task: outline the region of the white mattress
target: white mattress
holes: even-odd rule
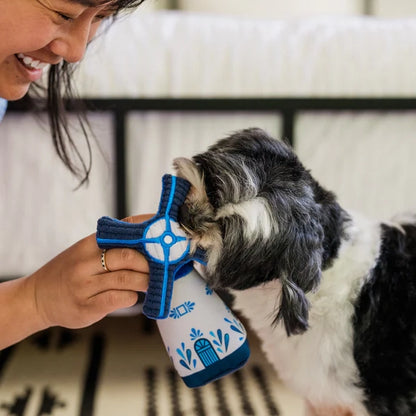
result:
[[[259,20],[178,12],[165,12],[143,13],[139,11],[114,24],[106,35],[94,41],[79,75],[80,90],[84,96],[118,97],[204,97],[221,96],[235,97],[266,96],[414,96],[416,89],[414,70],[416,63],[416,19],[400,20],[386,20],[365,17],[296,19],[290,20]]]

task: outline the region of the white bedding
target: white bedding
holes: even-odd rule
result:
[[[136,13],[112,26],[107,35],[94,41],[79,76],[80,91],[86,96],[123,97],[174,97],[226,96],[231,97],[272,96],[414,96],[416,89],[416,78],[413,73],[416,63],[416,19],[400,20],[387,20],[365,17],[296,19],[290,20],[259,20],[178,12]]]

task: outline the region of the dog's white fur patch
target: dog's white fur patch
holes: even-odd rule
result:
[[[256,197],[256,198],[236,204],[229,203],[220,208],[217,213],[216,218],[217,219],[234,215],[238,215],[244,219],[246,226],[244,230],[245,236],[248,240],[259,237],[266,239],[270,237],[273,232],[277,232],[277,224],[272,222],[269,210],[269,205],[266,200],[260,197]]]
[[[316,292],[306,295],[311,305],[309,322],[310,327],[304,334],[288,337],[281,322],[273,330],[272,323],[278,306],[281,286],[279,279],[262,285],[242,291],[233,291],[235,298],[235,308],[243,313],[250,320],[250,324],[263,342],[263,348],[268,359],[274,366],[282,380],[295,391],[315,405],[344,405],[354,411],[356,415],[363,416],[369,415],[363,406],[358,404],[363,401],[363,391],[350,381],[359,382],[358,372],[353,355],[353,331],[352,322],[355,301],[370,271],[374,266],[378,257],[381,242],[379,224],[355,216],[346,230],[349,237],[340,247],[339,256],[331,267],[323,273],[320,288]]]

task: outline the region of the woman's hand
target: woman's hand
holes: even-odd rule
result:
[[[137,302],[138,292],[148,290],[148,264],[145,258],[135,249],[112,249],[106,251],[106,265],[110,271],[105,271],[101,263],[102,250],[97,246],[95,233],[78,242],[60,254],[30,276],[0,283],[0,350],[17,342],[36,332],[52,326],[60,326],[70,328],[79,328],[91,325],[117,309],[132,306]],[[125,218],[127,222],[138,223],[143,222],[152,217],[152,214]]]
[[[106,251],[105,260],[109,272],[105,271],[101,263],[102,250],[97,247],[95,233],[78,242],[60,254],[28,278],[33,281],[36,308],[45,327],[56,326],[61,326],[69,328],[81,328],[96,322],[115,310],[128,307],[134,305],[138,299],[138,292],[146,291],[148,284],[148,264],[144,257],[137,250],[126,248],[119,248]],[[123,221],[139,223],[149,219],[153,215],[143,215],[127,218]]]

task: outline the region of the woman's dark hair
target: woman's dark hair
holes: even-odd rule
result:
[[[51,66],[49,70],[47,87],[40,87],[34,84],[30,91],[39,96],[39,90],[46,91],[47,95],[46,106],[54,146],[59,157],[65,165],[80,181],[80,187],[88,180],[92,164],[92,155],[89,137],[89,125],[86,115],[85,108],[83,108],[72,85],[72,75],[76,66],[64,61],[59,64]],[[67,105],[71,105],[71,101],[77,103],[75,110],[76,116],[88,149],[88,156],[86,160],[82,155],[77,144],[72,137],[66,110]],[[146,0],[114,0],[111,4],[111,8],[113,12],[111,19],[115,20],[121,11],[128,9],[133,9],[141,4]],[[72,0],[88,6],[92,6],[108,2],[108,0]]]

